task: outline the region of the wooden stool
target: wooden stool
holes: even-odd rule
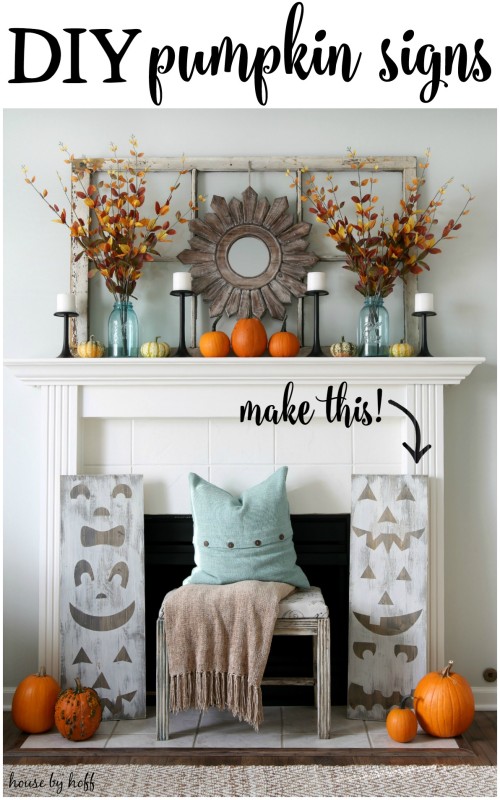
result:
[[[317,721],[318,739],[330,739],[330,627],[329,612],[319,588],[311,587],[307,589],[297,589],[293,594],[281,601],[273,635],[302,636],[313,636],[313,677],[264,678],[261,685],[314,685],[315,704],[317,708]],[[163,604],[156,625],[157,638],[156,693],[156,714],[157,740],[163,741],[169,739],[169,682],[168,659],[164,626]]]

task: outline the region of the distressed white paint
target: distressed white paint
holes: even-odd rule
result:
[[[83,685],[95,688],[101,699],[104,719],[132,719],[145,717],[144,544],[144,513],[142,475],[66,475],[61,477],[60,639],[61,655],[60,679],[62,687],[74,686],[75,678],[79,677]]]
[[[389,708],[400,703],[403,696],[411,694],[418,680],[428,671],[427,656],[427,572],[428,550],[428,510],[427,477],[407,475],[357,475],[353,477],[350,549],[349,608],[348,718],[384,719]]]

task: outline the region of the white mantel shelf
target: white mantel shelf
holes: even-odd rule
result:
[[[340,382],[368,385],[406,384],[457,385],[468,376],[476,366],[485,361],[484,357],[380,358],[264,358],[173,358],[163,359],[82,359],[78,358],[22,359],[8,359],[3,362],[21,381],[31,386],[64,385],[68,386],[125,385],[167,385],[190,384],[198,385],[259,384],[276,385],[292,380],[298,384]]]

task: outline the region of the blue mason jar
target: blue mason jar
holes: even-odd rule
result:
[[[131,301],[116,301],[108,322],[108,357],[138,357],[139,353],[139,327],[137,317]]]
[[[384,305],[383,298],[379,296],[369,296],[365,298],[364,305],[360,313],[358,328],[358,356],[372,357],[389,355],[389,316],[387,310]]]

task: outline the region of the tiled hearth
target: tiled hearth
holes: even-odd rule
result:
[[[360,720],[347,720],[345,707],[336,707],[332,709],[331,739],[319,740],[316,733],[316,710],[311,707],[286,706],[282,707],[264,707],[265,718],[259,732],[255,732],[249,725],[234,718],[230,713],[212,709],[204,713],[193,710],[170,716],[171,739],[160,742],[156,739],[154,710],[150,710],[146,720],[103,721],[97,732],[91,739],[80,743],[67,741],[56,731],[28,737],[22,748],[50,749],[54,748],[67,750],[85,748],[112,750],[118,748],[191,748],[195,749],[218,748],[229,750],[233,748],[316,748],[331,750],[354,748],[369,749],[404,749],[408,751],[426,749],[458,749],[455,739],[438,739],[428,736],[419,729],[417,736],[412,742],[405,744],[395,743],[387,734],[384,722],[367,722]]]

